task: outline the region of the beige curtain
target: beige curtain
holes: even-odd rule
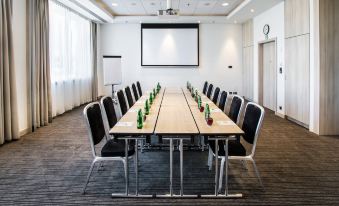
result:
[[[50,71],[49,50],[49,5],[48,0],[28,0],[28,27],[29,43],[28,50],[29,60],[30,90],[31,118],[32,130],[47,125],[52,121],[51,89]]]
[[[15,139],[19,139],[18,118],[17,109],[16,86],[13,53],[12,25],[12,0],[0,0],[0,144],[2,144],[6,141],[10,141]]]
[[[97,37],[98,33],[97,31],[98,26],[96,23],[92,22],[91,23],[91,43],[92,41],[91,47],[92,65],[92,100],[95,101],[97,100],[98,96],[98,89],[97,70]]]

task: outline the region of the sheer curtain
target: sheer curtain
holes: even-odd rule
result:
[[[90,101],[92,100],[92,82],[93,74],[91,66],[92,64],[91,59],[91,22],[70,11],[66,8],[50,0],[50,53],[51,75],[52,105],[52,115],[55,116],[63,113],[75,107]]]

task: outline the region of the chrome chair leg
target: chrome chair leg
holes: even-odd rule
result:
[[[99,166],[97,170],[98,171],[103,171],[104,169],[104,167],[103,162],[99,162]]]
[[[256,164],[254,160],[251,160],[253,164],[254,169],[257,177],[258,177],[259,182],[262,188],[264,188],[260,175],[260,174],[257,168]]]
[[[203,152],[204,150],[206,145],[205,144],[205,137],[203,136],[202,135],[200,139],[201,141],[201,148]]]
[[[97,162],[93,161],[91,164],[91,166],[88,173],[87,178],[85,185],[83,189],[83,194],[85,194],[85,191],[90,178],[92,172],[95,164]]]
[[[248,170],[247,166],[247,162],[245,160],[241,160],[242,165],[245,170]]]
[[[213,156],[213,152],[212,152],[211,148],[209,148],[209,152],[207,166],[208,164],[209,170],[210,172],[212,169]]]
[[[225,165],[225,159],[224,156],[221,160],[220,170],[219,181],[219,186],[218,191],[221,192],[223,180],[223,176]]]

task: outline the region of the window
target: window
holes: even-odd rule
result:
[[[83,18],[64,7],[52,1],[50,1],[50,52],[50,61],[52,100],[53,117],[66,111],[92,100],[92,79],[91,56],[91,24],[87,19]]]

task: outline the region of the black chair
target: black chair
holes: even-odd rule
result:
[[[125,142],[117,142],[110,138],[104,125],[101,108],[99,102],[95,102],[87,105],[84,109],[83,114],[85,118],[86,123],[90,142],[92,153],[94,159],[93,160],[90,167],[85,185],[83,189],[84,194],[88,183],[93,169],[96,162],[111,161],[122,161],[124,165],[125,173],[125,180],[127,180],[127,175],[126,171],[127,168],[125,154]],[[96,146],[101,143],[104,137],[106,137],[106,141],[104,145],[101,149],[101,155],[97,154],[96,150]],[[128,158],[133,157],[135,153],[135,148],[128,145]],[[136,164],[136,160],[134,163]]]
[[[104,119],[107,119],[109,129],[114,127],[117,122],[117,118],[115,110],[114,105],[112,98],[108,96],[103,96],[105,97],[102,97],[100,102],[104,112],[103,111],[103,115]]]
[[[213,88],[213,86],[211,83],[208,88],[206,96],[210,99],[211,97],[212,92]]]
[[[245,168],[246,166],[245,161],[252,161],[255,172],[259,180],[261,186],[263,186],[260,176],[259,172],[255,163],[254,157],[258,138],[259,136],[265,112],[263,107],[255,103],[250,102],[246,106],[243,123],[241,127],[244,132],[244,135],[242,135],[244,141],[251,145],[252,145],[251,151],[248,155],[246,149],[240,141],[230,140],[228,146],[228,160],[241,160]],[[218,146],[219,150],[218,151],[219,158],[221,159],[220,169],[219,184],[219,191],[221,190],[223,179],[222,181],[224,169],[225,159],[224,141],[219,141]],[[212,159],[214,154],[216,153],[215,148],[210,146],[213,154]]]
[[[141,86],[139,81],[137,81],[137,86],[140,97],[142,96],[142,91]]]
[[[133,92],[135,100],[136,101],[138,101],[139,97],[136,86],[133,82],[132,87]]]
[[[217,87],[214,92],[213,99],[212,100],[214,104],[217,104],[218,99],[220,91],[220,89],[221,88]]]
[[[124,94],[122,90],[119,90],[117,93],[117,95],[119,102],[120,107],[122,116],[126,114],[128,109],[127,110],[127,105],[125,99]]]
[[[128,85],[125,89],[125,92],[129,106],[130,109],[132,107],[134,103],[131,91]]]
[[[227,97],[227,92],[223,91],[222,91],[219,102],[218,106],[223,112],[225,109],[225,108]]]
[[[231,102],[230,110],[228,116],[233,122],[239,125],[241,112],[243,106],[244,100],[243,98],[237,95],[234,95]],[[208,162],[209,170],[213,169],[212,168],[212,159],[213,157],[212,153],[211,148],[215,148],[215,141],[211,140],[208,141],[209,147],[209,151]],[[222,142],[220,139],[219,144],[223,143]]]
[[[243,106],[244,100],[243,98],[237,95],[234,95],[231,102],[229,113],[228,115],[231,120],[237,124],[238,124],[240,120],[239,116],[240,118],[241,111]]]
[[[208,87],[208,83],[206,80],[203,87],[203,94],[206,95],[207,87]]]

